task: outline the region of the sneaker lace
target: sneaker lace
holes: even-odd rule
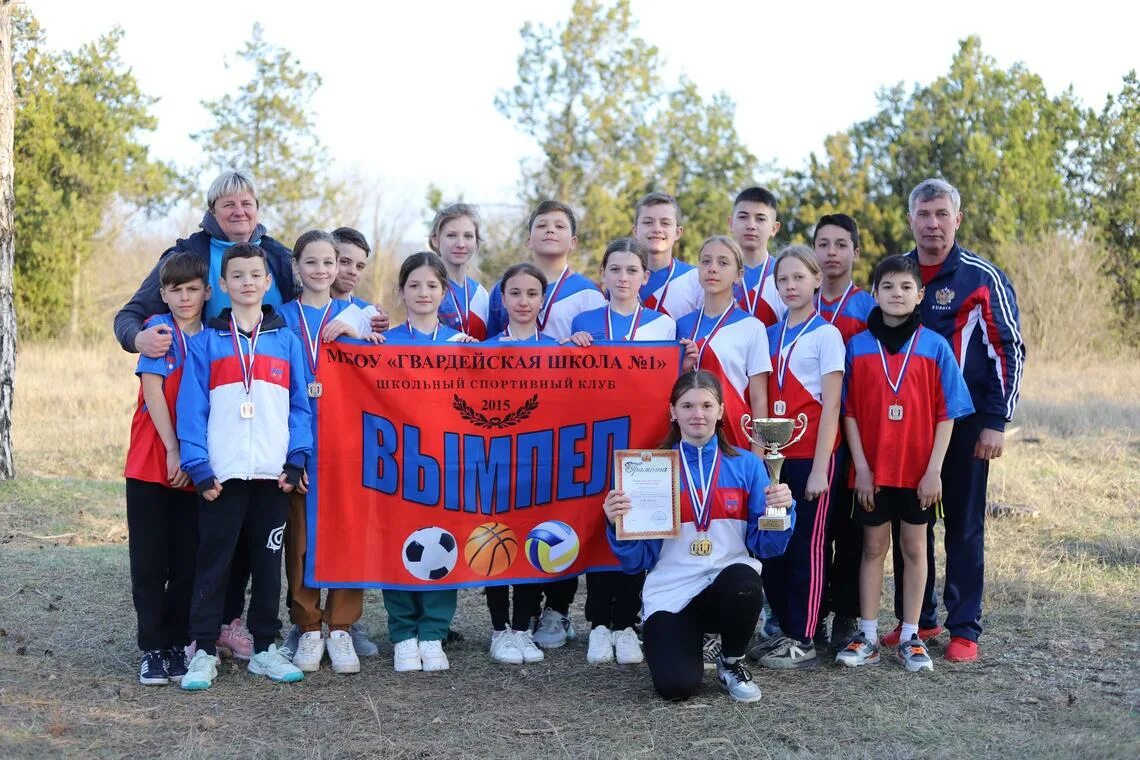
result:
[[[735,680],[741,683],[747,683],[753,680],[750,672],[744,663],[743,658],[733,663],[723,662],[724,668],[731,673]]]
[[[244,623],[239,622],[230,628],[230,633],[233,638],[240,640],[251,645],[253,644],[253,639],[252,635],[246,627]]]
[[[721,642],[715,637],[707,637],[702,645],[703,655],[706,660],[712,660],[721,654]]]

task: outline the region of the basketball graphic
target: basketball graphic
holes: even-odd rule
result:
[[[501,574],[511,566],[518,552],[518,542],[514,531],[505,524],[497,522],[489,522],[477,526],[472,532],[465,545],[464,554],[466,562],[472,571],[480,576],[491,577]]]
[[[528,534],[525,545],[526,556],[531,565],[540,571],[550,574],[561,573],[571,566],[578,557],[579,549],[579,540],[574,530],[566,523],[552,520],[543,522],[535,526]]]

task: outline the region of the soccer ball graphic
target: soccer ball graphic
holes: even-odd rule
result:
[[[538,570],[550,574],[556,574],[564,571],[571,566],[578,557],[579,549],[579,539],[574,530],[567,523],[552,520],[539,523],[528,533],[525,545],[525,553],[530,564]]]
[[[410,534],[404,543],[401,556],[405,567],[412,576],[422,581],[439,580],[447,576],[455,566],[458,558],[457,542],[450,532],[438,527],[423,527]]]

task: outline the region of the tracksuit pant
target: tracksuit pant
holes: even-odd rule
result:
[[[859,593],[859,574],[862,554],[863,536],[863,527],[853,518],[854,490],[847,485],[851,462],[849,450],[844,441],[836,453],[834,476],[831,483],[830,496],[831,503],[827,542],[826,561],[828,568],[824,598],[820,613],[821,620],[831,611],[838,616],[857,620],[860,616]]]
[[[782,466],[781,481],[789,486],[796,501],[796,522],[792,536],[783,555],[765,560],[763,570],[763,586],[771,608],[785,635],[806,644],[812,641],[818,622],[825,584],[826,567],[825,556],[825,543],[830,503],[830,490],[815,500],[807,501],[803,495],[812,466],[811,459],[787,459]],[[830,482],[834,463],[833,457],[828,473]]]
[[[198,543],[198,495],[193,491],[175,489],[165,485],[127,478],[125,488],[132,596],[137,618],[137,644],[142,651],[186,646],[189,642],[188,625]]]
[[[363,606],[363,588],[327,588],[324,607],[321,606],[321,589],[306,587],[304,580],[307,542],[306,495],[294,491],[289,497],[289,513],[284,537],[285,566],[288,589],[287,597],[291,621],[304,633],[321,630],[323,621],[330,630],[346,630],[361,618]]]
[[[190,614],[190,637],[197,640],[198,648],[216,654],[216,641],[221,624],[235,553],[244,553],[248,558],[252,583],[246,624],[254,640],[254,652],[263,652],[274,642],[279,628],[280,582],[283,536],[288,509],[288,497],[280,488],[276,480],[248,480],[232,479],[224,482],[221,494],[213,501],[199,500],[198,511],[199,542],[197,555],[196,576]]]
[[[414,638],[424,641],[445,640],[457,606],[457,591],[453,589],[433,591],[409,591],[385,589],[382,594],[388,617],[389,638],[393,644]]]
[[[974,449],[983,426],[980,415],[976,414],[956,421],[942,471],[946,561],[944,599],[947,612],[946,627],[952,636],[959,636],[976,642],[982,633],[981,619],[984,582],[984,525],[989,462],[974,457]],[[937,626],[938,599],[934,586],[934,519],[928,527],[928,573],[920,624],[924,628]],[[903,562],[896,537],[894,555],[896,592],[896,617],[901,620],[901,583]]]
[[[723,569],[713,582],[676,613],[662,611],[654,612],[643,624],[644,651],[654,688],[666,700],[685,700],[699,689],[704,677],[703,650],[704,633],[720,633],[723,656],[741,657],[755,629],[763,602],[762,582],[759,574],[748,564],[733,564]]]

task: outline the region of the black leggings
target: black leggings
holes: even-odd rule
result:
[[[605,626],[612,630],[619,631],[637,625],[641,604],[641,591],[644,583],[645,573],[627,574],[621,571],[596,571],[586,573],[586,592],[585,615],[592,627]]]
[[[513,629],[522,631],[529,628],[531,619],[538,606],[539,584],[519,584],[511,586],[505,585],[487,587],[485,591],[493,628],[497,631],[506,630],[509,621]],[[513,614],[511,614],[510,598],[513,588]]]
[[[761,576],[748,564],[733,564],[722,570],[712,584],[695,597],[679,613],[655,612],[645,622],[643,628],[644,651],[654,687],[663,698],[669,700],[684,700],[695,694],[703,679],[703,637],[706,632],[721,634],[723,655],[730,657],[741,657],[755,629],[763,602]]]

